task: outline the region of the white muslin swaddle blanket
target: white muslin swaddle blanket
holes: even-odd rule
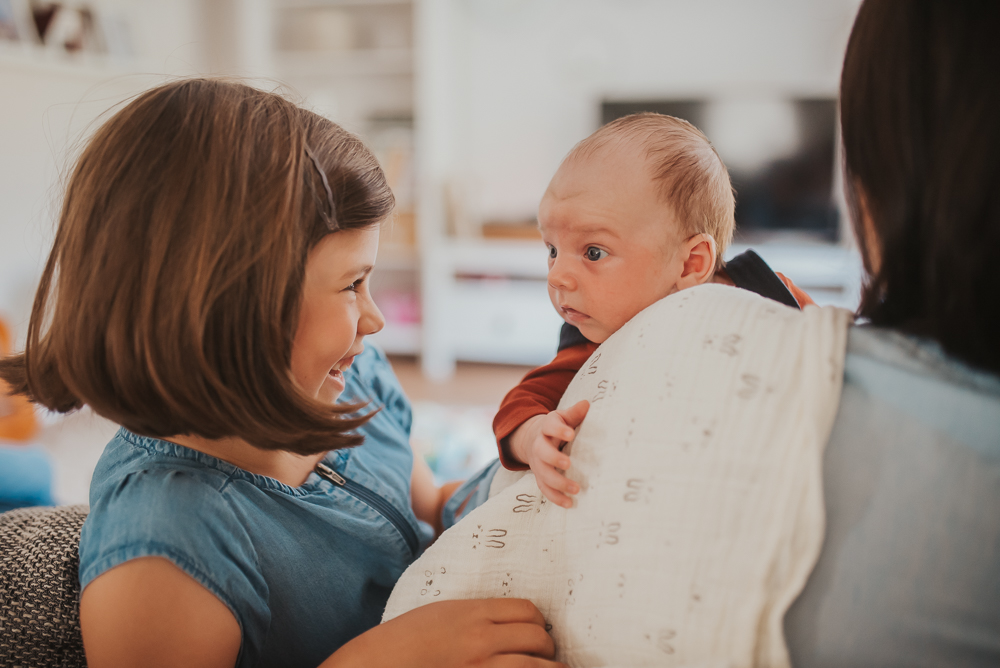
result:
[[[569,476],[582,486],[572,510],[545,501],[530,473],[498,472],[488,501],[443,534],[400,578],[386,607],[384,622],[412,609],[438,600],[501,597],[528,598],[536,604],[550,626],[560,660],[576,668],[595,666],[788,666],[789,661],[782,631],[782,616],[801,590],[819,554],[825,529],[820,463],[839,403],[849,312],[840,309],[812,307],[797,311],[743,290],[707,284],[671,295],[644,310],[601,345],[576,375],[559,404],[562,409],[586,398],[592,404],[573,444]]]

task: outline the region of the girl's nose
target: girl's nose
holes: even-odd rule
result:
[[[382,330],[385,324],[385,318],[369,294],[364,302],[358,324],[358,333],[361,335],[370,335]]]

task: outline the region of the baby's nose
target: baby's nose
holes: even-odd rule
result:
[[[556,260],[549,270],[547,279],[550,287],[559,290],[571,290],[575,288],[576,282],[571,271],[568,271],[564,264]]]

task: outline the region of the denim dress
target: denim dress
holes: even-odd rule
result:
[[[330,452],[322,462],[334,472],[322,477],[314,473],[297,489],[265,476],[253,474],[213,457],[173,443],[120,430],[105,449],[94,474],[90,495],[91,511],[82,531],[80,550],[81,589],[107,570],[134,558],[165,557],[219,598],[233,613],[241,628],[242,640],[237,667],[269,665],[314,668],[346,642],[379,623],[386,600],[397,579],[427,543],[432,532],[413,515],[410,499],[411,450],[408,443],[412,409],[383,354],[369,345],[347,373],[343,401],[366,401],[382,409],[361,429],[366,439],[361,447]]]

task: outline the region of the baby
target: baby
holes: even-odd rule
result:
[[[538,224],[549,251],[548,291],[553,305],[564,321],[558,354],[551,363],[531,372],[505,397],[493,425],[504,467],[515,470],[531,469],[544,496],[565,508],[580,488],[563,474],[571,460],[561,447],[572,440],[590,405],[584,400],[565,410],[554,410],[575,374],[598,346],[643,309],[670,294],[711,281],[741,287],[797,308],[813,301],[749,250],[724,265],[721,256],[733,237],[735,200],[726,168],[707,138],[686,120],[644,112],[622,118],[606,125],[574,147],[556,172],[539,206]]]

